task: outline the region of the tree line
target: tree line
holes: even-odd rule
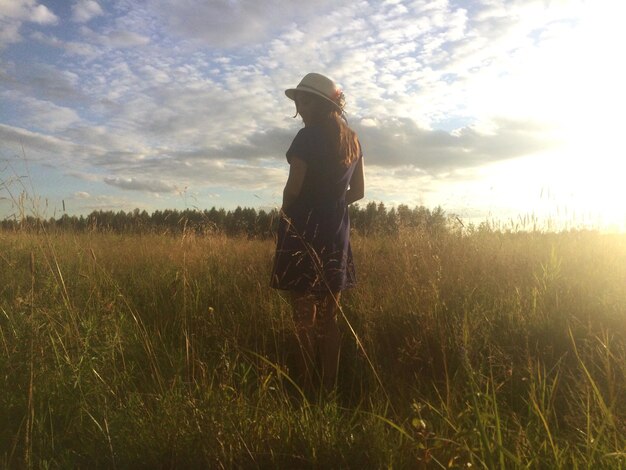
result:
[[[242,207],[231,210],[213,208],[204,210],[192,209],[178,210],[174,209],[156,210],[150,214],[146,210],[135,209],[131,211],[110,211],[96,210],[85,216],[80,216],[64,214],[60,217],[47,219],[31,216],[6,218],[0,222],[0,229],[7,231],[34,230],[84,232],[107,232],[123,234],[135,234],[154,233],[178,235],[186,233],[193,233],[198,235],[223,234],[230,236],[245,236],[255,238],[267,238],[275,235],[280,215],[278,209],[266,210]],[[433,233],[447,228],[448,218],[440,206],[432,210],[422,206],[411,208],[404,204],[389,209],[381,202],[371,202],[364,206],[353,204],[349,208],[352,229],[362,235],[390,235],[397,234],[401,228],[423,229]]]

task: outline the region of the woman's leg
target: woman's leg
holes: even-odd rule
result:
[[[318,306],[316,322],[318,337],[318,344],[321,362],[322,383],[326,392],[332,391],[336,386],[338,371],[340,347],[340,333],[337,321],[337,310],[340,298],[340,292],[325,294],[320,300]]]
[[[292,299],[293,316],[297,338],[299,343],[301,354],[297,355],[296,364],[297,369],[295,372],[300,385],[306,390],[311,389],[313,385],[312,381],[315,361],[316,340],[315,335],[316,303],[314,297],[307,293],[297,292],[293,292]]]

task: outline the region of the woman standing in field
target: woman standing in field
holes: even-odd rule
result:
[[[313,365],[319,352],[321,380],[326,391],[332,390],[336,383],[339,358],[340,337],[336,315],[342,289],[353,287],[356,281],[349,239],[350,231],[348,205],[364,197],[364,177],[362,151],[357,136],[348,126],[342,114],[345,101],[343,93],[331,79],[316,73],[308,73],[295,88],[286,90],[287,97],[295,101],[296,115],[301,114],[305,127],[298,132],[286,154],[290,169],[284,192],[274,265],[271,280],[271,287],[290,291],[296,332],[302,351],[300,366],[301,383],[307,388],[311,387]]]

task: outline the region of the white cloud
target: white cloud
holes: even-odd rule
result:
[[[18,154],[22,153],[19,151],[23,145],[28,158],[35,157],[48,160],[54,155],[64,158],[71,156],[75,153],[76,147],[73,143],[55,136],[50,136],[20,128],[0,124],[0,141],[4,150],[8,149]]]
[[[31,33],[30,37],[35,40],[50,47],[61,49],[70,54],[87,58],[94,58],[106,56],[113,49],[117,49],[130,48],[138,46],[144,46],[150,43],[150,38],[140,34],[129,31],[121,30],[116,30],[101,34],[94,31],[88,28],[81,28],[82,41],[68,41],[60,39],[55,36],[43,33],[38,31]]]
[[[107,211],[111,210],[116,211],[122,210],[127,211],[131,211],[136,208],[148,210],[156,209],[149,205],[130,198],[110,195],[106,194],[92,194],[84,192],[79,192],[65,199],[67,212],[72,213],[83,213],[100,210]]]
[[[121,48],[146,45],[150,42],[149,38],[140,34],[128,31],[113,31],[107,35],[108,43],[112,46],[117,48]]]
[[[146,191],[156,193],[169,193],[176,192],[176,187],[162,181],[139,179],[132,177],[128,178],[116,177],[105,177],[104,182],[112,186],[127,190]]]
[[[75,41],[69,41],[63,43],[63,47],[65,51],[73,55],[80,56],[87,58],[94,58],[101,54],[99,50],[98,50],[97,46]]]
[[[56,24],[58,21],[58,17],[43,5],[37,5],[30,11],[30,15],[28,21],[34,22],[40,24]]]
[[[100,44],[96,45],[78,41],[64,41],[55,36],[45,34],[39,31],[31,33],[31,38],[45,45],[56,48],[65,50],[68,54],[93,58],[103,53],[99,50]]]
[[[62,49],[71,54],[88,57],[92,57],[101,56],[109,52],[107,49],[129,48],[137,46],[143,46],[149,44],[150,40],[148,37],[133,32],[117,30],[109,32],[105,34],[96,33],[88,29],[83,30],[84,41],[64,41],[54,36],[46,35],[40,32],[36,32],[32,34],[33,38],[41,42],[50,46]]]
[[[81,105],[88,99],[80,89],[80,76],[74,71],[60,69],[52,65],[38,62],[18,62],[5,62],[5,73],[0,72],[0,83],[8,90],[12,90],[25,97],[36,97],[54,102],[58,101]],[[14,99],[19,100],[19,96]]]
[[[0,3],[0,18],[10,18],[30,22],[34,22],[40,24],[54,24],[58,21],[58,17],[53,13],[44,5],[40,4],[35,0],[2,0]]]
[[[0,49],[7,46],[9,44],[18,42],[22,39],[19,33],[21,22],[0,17]]]
[[[291,24],[294,19],[313,15],[317,11],[325,11],[328,6],[338,7],[342,2],[330,2],[330,0],[320,0],[313,2],[306,0],[270,0],[262,2],[254,0],[244,0],[236,1],[220,0],[208,2],[198,2],[191,0],[151,0],[149,4],[160,16],[171,32],[181,37],[199,41],[212,47],[234,47],[267,40],[271,33],[276,32]]]
[[[20,119],[25,127],[37,128],[49,132],[56,132],[65,130],[81,121],[81,118],[75,110],[67,107],[59,106],[50,101],[37,99],[29,96],[24,96],[20,93],[5,92],[0,94],[4,100],[13,101],[20,104]]]
[[[10,44],[19,42],[23,39],[20,33],[21,26],[25,22],[30,22],[42,25],[50,25],[58,23],[58,17],[51,12],[46,6],[39,4],[34,0],[0,0],[0,51]]]
[[[72,6],[72,18],[74,22],[84,23],[89,21],[95,17],[99,16],[103,14],[103,10],[97,2],[93,0],[80,0]]]

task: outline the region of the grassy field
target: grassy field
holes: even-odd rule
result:
[[[338,396],[329,400],[304,400],[290,382],[289,367],[296,352],[288,299],[267,287],[273,249],[272,240],[187,237],[0,233],[0,466],[7,468],[559,468],[626,468],[626,236],[585,232],[557,233],[506,233],[478,230],[468,233],[402,232],[398,238],[354,237],[353,244],[360,285],[343,297],[341,319],[343,334]]]

